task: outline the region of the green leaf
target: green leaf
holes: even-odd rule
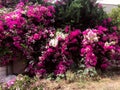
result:
[[[28,47],[24,44],[22,44],[20,45],[24,48],[26,48]]]

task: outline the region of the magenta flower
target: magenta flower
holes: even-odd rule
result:
[[[16,41],[20,41],[22,39],[18,36],[16,36],[12,38],[14,39],[12,40]]]
[[[2,32],[4,30],[3,25],[3,23],[0,19],[0,32]]]
[[[30,0],[19,0],[21,2],[26,3]]]
[[[81,33],[79,29],[78,30],[72,31],[70,34],[70,38],[72,39],[78,36],[79,34],[80,36],[80,32]]]
[[[110,22],[112,21],[112,18],[107,18],[107,21]]]
[[[68,33],[70,30],[70,26],[66,26],[65,28],[65,32]]]
[[[99,3],[98,6],[98,8],[103,8],[102,4]]]
[[[46,74],[46,70],[44,69],[39,69],[41,70],[36,70],[35,72],[36,74],[41,76]]]
[[[113,26],[112,29],[116,31],[118,29],[117,26]]]
[[[102,26],[98,26],[98,31],[99,29],[100,34],[104,34],[102,33],[108,30],[108,29]]]
[[[86,56],[85,60],[86,58],[85,63],[88,68],[89,67],[95,67],[97,63],[97,56],[96,58],[95,54],[91,53],[87,53],[89,54],[86,54]]]
[[[7,87],[8,88],[10,88],[13,84],[14,86],[14,84],[16,80],[16,78],[12,78],[14,79],[10,80],[6,83]]]
[[[108,68],[109,65],[110,67],[110,63],[109,63],[107,58],[103,58],[103,61],[101,65],[101,68],[104,70]]]
[[[3,5],[0,5],[0,9],[3,8]]]
[[[93,50],[93,49],[91,45],[87,45],[86,47],[81,49],[81,53],[84,53],[82,54],[87,53],[94,51]]]
[[[19,9],[24,7],[24,2],[21,2],[16,5],[16,9]]]
[[[21,13],[17,12],[12,12],[8,14],[7,14],[4,16],[5,20],[6,23],[9,28],[11,29],[16,28],[14,27],[20,28],[24,25],[26,21],[25,20],[21,15]]]
[[[22,48],[20,43],[21,42],[17,41],[13,43],[15,46],[16,47],[19,49],[21,49]]]
[[[63,62],[60,62],[57,66],[57,70],[55,70],[55,75],[64,74],[65,73],[67,68],[66,67]]]
[[[35,40],[38,40],[39,38],[39,34],[35,33],[33,36],[34,41]]]
[[[115,46],[113,46],[106,42],[104,46],[103,47],[105,51],[110,51],[115,48],[113,47]]]
[[[101,65],[101,68],[104,70],[106,70],[108,66],[109,65],[105,63]]]
[[[49,53],[53,53],[55,51],[51,48],[48,48],[47,51]]]

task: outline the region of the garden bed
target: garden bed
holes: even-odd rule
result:
[[[106,78],[103,74],[107,75],[107,70],[110,70],[111,75],[115,75],[114,74],[110,67],[114,65],[114,63],[119,65],[120,55],[120,36],[118,32],[118,28],[111,18],[104,12],[102,6],[98,4],[93,0],[61,0],[51,4],[49,0],[40,0],[40,2],[33,3],[29,3],[28,0],[23,1],[25,2],[21,2],[11,9],[7,10],[7,8],[1,8],[0,25],[0,66],[6,66],[12,63],[10,68],[12,73],[15,74],[23,73],[26,74],[25,76],[19,75],[17,77],[13,78],[5,83],[5,89],[9,89],[13,90],[18,89],[24,90],[31,89],[35,90],[39,89],[54,90],[75,89],[73,90],[85,89],[95,87],[96,88],[93,84],[97,85],[97,81],[106,79]],[[93,82],[90,86],[89,84]]]
[[[96,80],[88,79],[87,81],[85,80],[75,80],[72,82],[67,81],[69,80],[64,80],[62,79],[58,81],[53,81],[46,79],[36,80],[34,79],[36,78],[27,78],[26,79],[23,83],[25,82],[26,86],[26,88],[24,89],[28,90],[32,89],[33,90],[33,89],[38,90],[45,90],[43,89],[48,90],[119,90],[120,86],[120,70],[115,71],[117,70],[116,69],[112,69],[108,71],[107,71],[103,74],[97,77],[99,78]],[[30,79],[31,82],[33,82],[35,83],[33,83],[29,84],[31,83],[26,84],[26,81],[29,79]],[[13,89],[11,90],[15,90],[17,89]],[[16,84],[19,85],[20,87],[20,84]],[[35,82],[33,81],[35,80]]]

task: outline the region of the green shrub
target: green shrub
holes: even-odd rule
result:
[[[84,30],[87,28],[93,28],[97,25],[99,25],[106,16],[106,13],[104,12],[102,7],[99,7],[99,4],[95,4],[95,2],[91,2],[90,0],[64,0],[65,2],[66,3],[61,5],[57,4],[56,7],[56,12],[55,17],[56,15],[55,22],[55,27],[60,27],[60,28],[65,26],[68,25],[69,25],[75,28],[80,28]]]
[[[112,10],[109,14],[109,16],[113,19],[114,23],[118,26],[119,30],[120,33],[120,6],[117,7],[119,8],[116,8],[112,9]]]
[[[44,90],[41,88],[43,88],[41,84],[38,86],[32,86],[37,80],[38,82],[38,78],[36,77],[32,78],[26,75],[25,76],[21,75],[18,75],[15,80],[16,81],[12,81],[12,80],[8,82],[3,84],[0,86],[0,90]]]

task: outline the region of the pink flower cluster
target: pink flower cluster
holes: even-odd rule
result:
[[[111,58],[113,57],[110,57],[115,55],[115,52],[119,53],[118,52],[116,48],[118,48],[118,36],[116,32],[110,33],[108,29],[107,28],[102,26],[98,26],[97,29],[88,29],[83,32],[84,40],[83,38],[82,44],[81,55],[84,57],[86,66],[89,67],[98,67],[104,69],[105,69],[110,65],[109,60],[112,60],[110,59],[114,60],[115,57]],[[117,58],[116,60],[118,60]]]
[[[2,54],[1,58],[0,56],[0,64],[3,65],[7,64],[8,63],[12,60],[16,59],[18,57],[17,55],[18,53],[23,55],[26,59],[31,59],[35,56],[34,53],[35,53],[37,49],[38,51],[39,52],[45,49],[44,44],[45,46],[48,40],[49,40],[51,32],[52,33],[54,33],[54,28],[50,26],[51,24],[52,22],[53,24],[54,18],[53,20],[54,15],[53,15],[55,11],[53,6],[34,5],[27,6],[22,2],[21,2],[16,6],[15,10],[1,16],[0,25],[0,48],[5,49],[5,55]],[[47,27],[43,27],[44,24]],[[37,44],[38,44],[38,46],[34,46]],[[1,53],[3,53],[2,51]]]
[[[39,5],[35,6],[29,6],[27,12],[27,16],[33,20],[31,21],[34,21],[38,23],[42,23],[43,25],[47,25],[52,21],[53,17],[53,13],[55,13],[54,7],[52,6],[46,6],[48,7],[44,6]]]
[[[36,74],[38,74],[43,75],[47,73],[52,73],[53,71],[54,75],[57,75],[65,73],[67,70],[68,69],[69,69],[72,64],[76,64],[74,63],[78,61],[76,59],[75,61],[75,56],[76,58],[80,57],[80,54],[78,53],[80,48],[81,34],[80,30],[76,29],[77,30],[72,31],[69,35],[64,38],[66,39],[62,38],[57,38],[58,40],[58,44],[57,42],[56,46],[54,46],[48,45],[46,51],[45,50],[41,56],[39,56],[39,61],[37,65],[37,69],[39,70],[36,70]],[[56,33],[58,33],[57,31]]]
[[[10,80],[6,83],[6,87],[9,89],[13,84],[14,86],[14,84],[16,80],[16,78],[14,78]]]
[[[4,17],[5,22],[9,29],[20,28],[24,25],[25,25],[25,19],[23,18],[21,13],[19,12],[11,12],[6,15]]]
[[[4,37],[4,32],[3,34],[4,30],[3,23],[0,19],[0,43],[1,45],[2,40]]]

